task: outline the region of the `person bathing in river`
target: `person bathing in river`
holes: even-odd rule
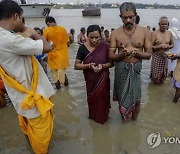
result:
[[[53,49],[52,51],[48,53],[48,65],[51,70],[52,75],[55,82],[56,88],[59,89],[61,88],[61,84],[64,84],[64,86],[68,86],[69,84],[67,74],[66,72],[70,64],[69,61],[69,56],[68,49],[69,39],[68,34],[65,28],[61,26],[57,25],[56,21],[54,17],[48,16],[47,18],[46,16],[45,22],[47,26],[44,30],[43,32],[43,36],[48,42],[52,42],[53,44]]]
[[[141,95],[141,80],[140,76],[142,65],[142,59],[150,59],[152,50],[151,40],[151,36],[150,31],[146,28],[136,24],[136,9],[134,3],[126,2],[120,5],[120,16],[124,26],[122,26],[112,32],[110,39],[109,59],[115,62],[114,90],[113,98],[119,102],[119,109],[123,120],[126,121],[132,117],[133,120],[136,120],[140,109]],[[118,53],[115,51],[118,50]]]
[[[92,119],[97,122],[102,124],[106,122],[108,118],[109,111],[110,105],[110,85],[109,72],[109,68],[113,66],[113,64],[109,61],[108,56],[108,52],[109,44],[101,40],[101,30],[99,26],[97,25],[90,25],[87,29],[87,42],[80,46],[78,50],[75,62],[74,68],[77,70],[83,70],[84,76],[86,83],[87,95],[87,99],[89,110],[89,118]]]
[[[164,52],[168,51],[169,49],[173,48],[174,44],[173,35],[170,31],[167,30],[169,25],[168,18],[164,16],[159,18],[159,29],[153,32],[152,33],[152,50],[153,50],[151,66],[151,72],[150,77],[152,82],[156,84],[162,84],[165,80],[167,76],[168,66],[168,61],[166,56],[164,56]]]
[[[0,2],[0,66],[0,74],[2,78],[6,88],[8,94],[12,101],[14,107],[18,115],[19,124],[21,129],[27,138],[33,149],[34,153],[39,154],[47,154],[49,145],[51,138],[53,130],[53,119],[52,109],[54,105],[49,99],[55,92],[44,72],[42,68],[33,55],[40,54],[50,52],[52,49],[48,42],[46,40],[36,33],[34,33],[31,35],[33,39],[27,38],[21,36],[16,34],[16,33],[21,31],[24,27],[23,18],[23,9],[14,1],[8,0]]]

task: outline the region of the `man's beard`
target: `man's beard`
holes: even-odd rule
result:
[[[128,28],[130,28],[134,25],[131,23],[127,23],[124,25]]]
[[[161,33],[162,32],[165,32],[168,28],[160,28]]]

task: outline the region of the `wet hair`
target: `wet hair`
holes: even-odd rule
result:
[[[103,32],[105,33],[109,33],[109,31],[107,29]]]
[[[136,16],[137,14],[135,5],[131,2],[125,2],[121,4],[119,8],[120,10],[121,15],[123,11],[133,11]]]
[[[74,33],[76,31],[74,29],[70,29],[70,33]]]
[[[17,13],[17,14],[21,15],[23,13],[23,9],[14,1],[10,0],[4,0],[0,2],[0,20],[7,19],[11,18],[13,15]]]
[[[138,15],[137,14],[135,23],[138,24],[139,24],[140,20],[140,16]]]
[[[101,36],[101,30],[99,26],[97,25],[90,25],[87,29],[87,35],[88,37],[89,33],[96,31],[98,31]]]
[[[80,31],[82,32],[86,30],[85,27],[81,27]]]
[[[43,34],[43,30],[41,28],[37,27],[35,27],[34,30],[38,31],[38,29],[41,33],[41,36]]]
[[[157,29],[154,27],[153,26],[152,31],[155,31]]]
[[[56,23],[55,19],[53,18],[55,17],[49,16],[47,17],[46,17],[45,21],[46,25],[48,22],[51,23]]]

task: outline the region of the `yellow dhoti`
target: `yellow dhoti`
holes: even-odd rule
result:
[[[21,129],[25,135],[27,135],[31,145],[33,149],[36,154],[46,154],[48,153],[48,149],[52,134],[53,128],[53,116],[51,112],[52,111],[48,111],[45,116],[41,116],[37,118],[32,119],[28,119],[20,115],[18,115],[19,122]]]

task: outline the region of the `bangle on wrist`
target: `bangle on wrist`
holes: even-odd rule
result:
[[[91,68],[91,64],[90,62],[88,66],[89,68],[90,70]]]

